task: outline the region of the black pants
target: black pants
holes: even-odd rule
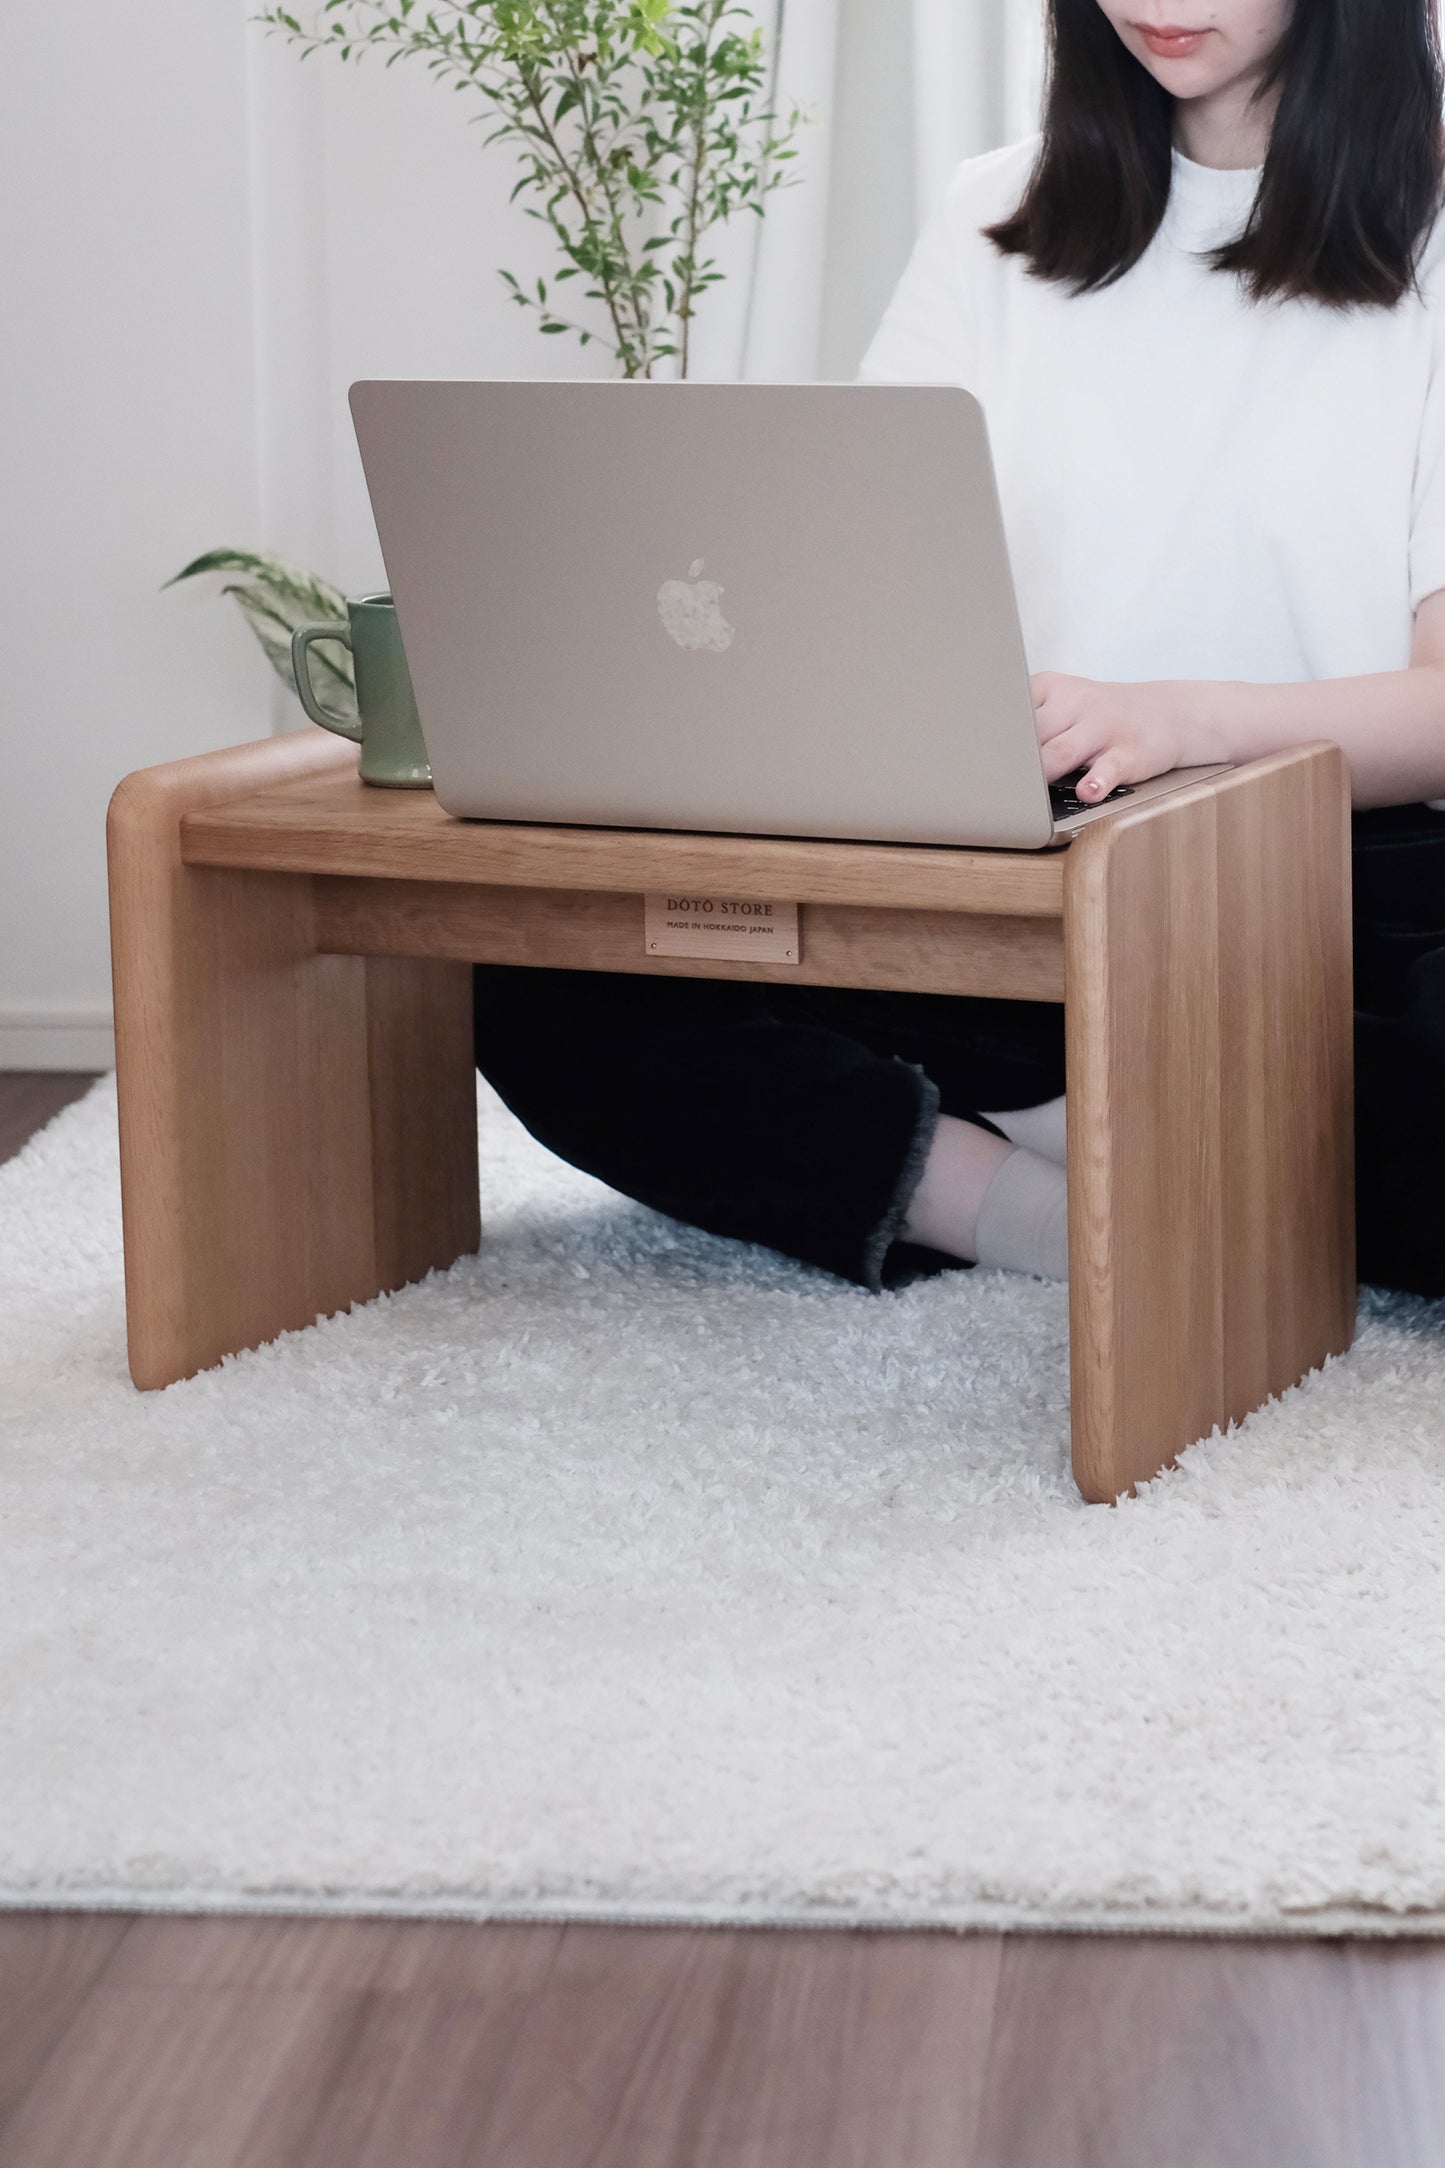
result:
[[[897,1240],[939,1111],[961,1117],[1039,1104],[1066,1090],[1062,1007],[1052,1004],[481,966],[476,973],[477,1064],[533,1135],[562,1157],[655,1209],[715,1233],[760,1242],[874,1289],[945,1261]],[[1445,814],[1407,806],[1355,816],[1357,1167],[1360,1273],[1367,1282],[1433,1296],[1445,1295]]]

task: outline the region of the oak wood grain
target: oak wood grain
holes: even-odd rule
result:
[[[0,2131],[41,2072],[79,2013],[95,1983],[125,1937],[128,1923],[123,1916],[40,1911],[0,1915]],[[0,1112],[8,1093],[9,1078],[0,1077]]]
[[[798,965],[753,963],[727,958],[680,959],[650,956],[645,948],[643,894],[567,892],[536,888],[484,888],[466,884],[318,877],[313,882],[316,946],[324,952],[453,958],[477,962],[572,968],[663,976],[814,984],[1060,1001],[1065,997],[1062,921],[824,904],[804,904],[801,917],[802,954]]]
[[[565,1928],[466,1930],[452,1945],[452,1977],[438,1979],[436,1966],[423,1966],[405,1989],[376,1986],[353,2009],[348,2030],[328,2068],[317,2071],[309,2098],[298,2088],[287,2127],[274,2124],[246,2168],[337,2162],[352,2168],[438,2168],[495,2157],[486,2136],[507,2074],[535,2029]],[[457,1961],[465,1945],[471,1951],[464,1977]]]
[[[283,875],[189,867],[180,858],[179,825],[187,810],[251,790],[258,776],[306,777],[336,767],[330,748],[300,736],[140,771],[118,786],[108,824],[128,1339],[136,1384],[157,1387],[452,1261],[479,1242],[470,981],[464,966],[318,955],[308,883]]]
[[[1075,1475],[1086,1498],[1109,1500],[1153,1475],[1188,1444],[1243,1416],[1352,1343],[1355,1319],[1349,793],[1342,755],[1323,745],[1278,756],[1089,828],[1069,851],[1066,898],[1071,1364]]]
[[[1367,2101],[1396,2055],[1393,2043],[1381,2041],[1370,2058],[1354,1997],[1348,1956],[1338,1945],[1019,1936],[1004,1947],[976,2159],[990,2168],[1259,2168],[1399,2168],[1428,2159],[1425,2130],[1416,2124],[1403,2151],[1380,2152],[1364,2142],[1374,2123]]]
[[[1438,2155],[1445,2126],[1445,1947],[1437,1943],[1404,1950],[1387,1943],[1354,1942],[1343,1948],[1351,2012],[1358,2036],[1350,2063],[1359,2098],[1356,2159],[1370,2163],[1411,2164],[1426,2157],[1432,2143]],[[1292,1995],[1293,1982],[1280,1967],[1278,1996]],[[1252,1978],[1241,1969],[1237,1976],[1244,1990],[1252,1987]]]
[[[357,781],[354,760],[329,757],[314,770],[286,779],[189,812],[182,820],[182,854],[188,864],[284,872],[586,891],[707,893],[892,909],[957,910],[1013,917],[1060,918],[1063,906],[1063,852],[1016,853],[715,835],[549,827],[459,820],[445,814],[430,793],[377,790]]]
[[[1445,1952],[1439,1945],[1046,1935],[986,1936],[323,1920],[50,1918],[0,1920],[0,1977],[8,2020],[28,2000],[52,2037],[0,2119],[0,2168],[98,2162],[101,2168],[391,2168],[553,2168],[559,2162],[633,2168],[955,2168],[1436,2168],[1445,2118]]]
[[[464,1133],[465,964],[473,960],[773,979],[791,968],[649,958],[641,933],[642,894],[678,888],[802,901],[803,981],[1066,1000],[1070,1084],[1071,1321],[1075,1472],[1087,1498],[1111,1499],[1348,1344],[1353,1325],[1348,791],[1338,751],[1307,747],[1130,807],[1081,831],[1067,853],[984,853],[747,838],[511,827],[449,820],[428,795],[367,790],[344,749],[297,740],[147,772],[122,784],[112,816],[123,1167],[134,1375],[156,1384],[458,1254],[477,1239]],[[406,1108],[436,1116],[425,1152]]]
[[[264,1994],[153,1990],[142,1992],[111,1987],[102,1980],[92,1990],[46,2067],[44,2083],[33,2085],[0,2131],[0,2168],[228,2168],[266,2158],[271,2132],[284,2130],[290,2101],[303,2076],[334,2058],[336,2037],[351,2013],[343,2000],[276,1988]]]
[[[558,1925],[379,1918],[157,1914],[135,1916],[107,1968],[107,1984],[129,1988],[266,1990],[274,1988],[384,1995],[437,1994],[482,1998],[535,1989],[553,1962],[563,1929]]]
[[[951,2168],[972,2158],[1000,1950],[997,1939],[795,1932],[786,1934],[570,1928],[534,2012],[534,2022],[495,2102],[479,2157],[500,2168],[584,2160],[596,2168],[766,2168],[785,2163],[851,2168],[906,2161],[910,2168]]]

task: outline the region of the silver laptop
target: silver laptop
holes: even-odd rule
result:
[[[1102,807],[1082,807],[1046,784],[982,408],[962,388],[499,382],[358,382],[350,402],[439,799],[453,815],[501,820],[1042,849],[1082,824],[1216,771],[1180,769]]]

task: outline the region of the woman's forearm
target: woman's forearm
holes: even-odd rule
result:
[[[1427,663],[1399,671],[1291,684],[1200,683],[1193,689],[1199,698],[1198,757],[1244,763],[1296,744],[1325,738],[1341,746],[1351,771],[1355,805],[1364,808],[1445,797],[1445,663]]]
[[[1050,780],[1086,768],[1078,787],[1082,800],[1101,800],[1119,784],[1131,784],[1176,768],[1216,762],[1246,763],[1299,744],[1325,739],[1340,745],[1351,771],[1354,802],[1360,809],[1445,798],[1445,589],[1427,596],[1415,614],[1408,668],[1353,677],[1278,684],[1202,680],[1112,684],[1046,670],[1032,679],[1040,737]]]

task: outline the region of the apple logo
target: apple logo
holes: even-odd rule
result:
[[[679,647],[688,650],[727,651],[735,637],[735,628],[727,623],[719,607],[724,589],[715,582],[701,579],[705,560],[698,559],[690,566],[688,581],[670,580],[664,583],[658,592],[658,611],[664,628]]]

